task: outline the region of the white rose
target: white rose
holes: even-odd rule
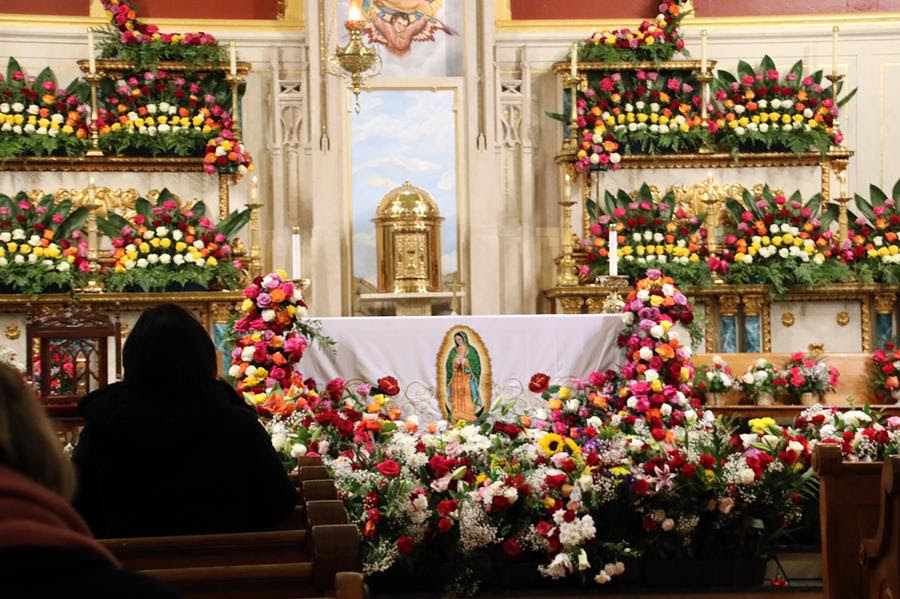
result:
[[[160,124],[158,128],[158,132],[162,134],[168,133],[171,129],[169,125],[167,124]]]
[[[770,130],[768,129],[770,128],[768,123],[761,123],[759,126],[759,131],[762,133],[766,133]]]
[[[139,258],[137,261],[137,267],[142,268],[146,268],[148,265],[148,260],[144,258]]]
[[[25,260],[24,256],[20,254],[16,254],[14,258],[14,262],[17,264],[22,264],[26,261]]]
[[[654,102],[650,104],[650,110],[655,113],[655,112],[659,112],[660,108],[659,104]]]
[[[48,129],[45,127],[39,127],[36,131],[37,134],[41,135],[45,135],[48,133]]]
[[[184,256],[181,254],[176,254],[172,259],[173,263],[177,265],[180,265],[184,263]]]
[[[64,119],[63,115],[62,115],[58,113],[54,113],[51,117],[51,121],[57,123],[61,123]]]
[[[742,114],[746,111],[746,107],[742,105],[738,104],[739,105],[734,106],[734,110],[738,115]]]
[[[587,570],[591,567],[586,552],[582,549],[578,555],[578,569],[582,571]]]
[[[665,331],[661,325],[654,325],[650,330],[650,334],[654,337],[658,339],[664,337]]]
[[[33,124],[26,124],[24,127],[24,131],[27,133],[33,133],[37,130]]]
[[[38,261],[38,257],[33,253],[29,253],[27,259],[29,263],[35,263]]]
[[[12,235],[8,232],[4,231],[4,232],[0,233],[0,242],[7,243],[11,240]]]
[[[781,108],[782,103],[780,99],[776,98],[770,102],[770,105],[773,110],[777,110]]]
[[[799,454],[803,452],[804,449],[802,444],[796,441],[790,441],[788,444],[788,449],[792,450]]]
[[[156,254],[149,254],[147,257],[147,261],[151,264],[155,264],[159,262],[159,256]]]
[[[203,257],[197,257],[194,261],[197,266],[204,266],[206,261]]]
[[[294,443],[291,448],[291,455],[294,459],[305,456],[307,453],[307,447],[300,443]]]
[[[13,130],[13,132],[17,134],[21,134],[23,131],[22,127],[20,125],[16,125],[12,128]]]
[[[169,111],[170,107],[169,103],[164,101],[159,103],[158,108],[160,112],[166,113]]]
[[[740,381],[745,384],[753,384],[755,379],[754,380],[754,375],[751,373],[746,373],[740,377]]]
[[[275,317],[275,311],[271,309],[266,309],[268,310],[263,310],[261,315],[265,323],[266,322],[271,322]]]
[[[172,231],[172,238],[176,241],[180,241],[183,237],[183,233],[180,229],[176,229]]]
[[[4,267],[8,265],[8,260],[4,257],[0,257],[0,267]]]
[[[205,243],[201,240],[199,239],[193,242],[193,246],[197,249],[201,249],[201,250],[205,247]]]
[[[5,131],[11,131],[13,126],[8,123],[4,123],[0,129],[0,130]]]
[[[661,527],[664,531],[670,531],[674,528],[675,524],[673,519],[669,518],[667,518],[662,522]]]
[[[605,584],[610,582],[611,578],[605,571],[601,571],[596,575],[594,579],[595,583],[600,584]]]
[[[660,125],[659,128],[659,133],[662,134],[668,134],[669,132],[669,126],[667,125]]]
[[[63,272],[68,271],[70,268],[70,264],[66,261],[61,261],[56,267],[57,271]]]
[[[160,263],[165,264],[170,264],[172,260],[172,257],[168,254],[163,254],[158,257]]]
[[[753,483],[755,479],[755,474],[753,470],[749,468],[745,468],[740,471],[739,475],[741,484],[749,485]]]
[[[36,105],[32,104],[31,103],[26,110],[27,113],[31,115],[37,115],[39,111],[39,107]]]
[[[11,108],[12,108],[13,112],[19,113],[23,111],[25,106],[21,103],[17,102],[12,104]]]
[[[287,434],[279,432],[272,435],[271,439],[272,445],[275,450],[280,452],[285,446],[287,442]]]
[[[751,264],[753,261],[753,256],[749,254],[748,254],[743,257],[743,262],[747,264]]]
[[[0,103],[0,113],[7,113],[10,111],[10,107],[9,103],[3,102],[5,103]]]
[[[152,115],[152,114],[156,114],[157,110],[157,106],[154,104],[150,104],[146,106],[147,110],[148,113]]]
[[[599,164],[600,160],[600,155],[595,153],[590,156],[590,160],[591,164]]]

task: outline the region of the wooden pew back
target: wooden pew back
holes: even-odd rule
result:
[[[883,464],[881,484],[880,520],[874,536],[863,540],[860,549],[860,562],[862,566],[866,588],[861,596],[871,599],[882,599],[886,597],[900,597],[900,456],[891,456]]]
[[[872,536],[877,528],[880,499],[881,463],[852,463],[843,461],[840,447],[833,444],[818,444],[814,452],[813,465],[820,479],[820,521],[822,542],[824,599],[855,599],[862,596],[863,582],[863,572],[858,560],[859,548],[862,539]]]

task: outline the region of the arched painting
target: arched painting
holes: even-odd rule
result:
[[[436,362],[437,368],[436,395],[441,413],[450,422],[463,421],[473,421],[482,414],[490,410],[492,395],[492,371],[489,351],[479,334],[468,326],[459,325],[450,329],[445,335],[438,353]]]

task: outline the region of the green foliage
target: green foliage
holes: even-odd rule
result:
[[[236,289],[240,287],[243,274],[230,262],[220,262],[216,267],[201,267],[191,264],[184,264],[180,266],[159,264],[146,268],[135,268],[121,272],[108,272],[105,278],[107,290],[115,292],[140,291],[153,292],[228,289]]]

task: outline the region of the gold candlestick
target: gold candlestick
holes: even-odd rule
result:
[[[93,157],[97,157],[105,155],[99,146],[99,133],[96,121],[99,116],[97,96],[97,88],[99,83],[105,75],[99,72],[84,74],[83,79],[90,85],[91,105],[90,127],[91,133],[91,148],[86,152],[86,156]]]
[[[846,76],[842,74],[834,73],[825,77],[832,83],[832,92],[833,108],[836,112],[832,125],[833,130],[835,135],[841,131],[840,127],[837,95],[838,91],[838,85]],[[843,146],[836,144],[831,147],[834,149],[839,149]]]
[[[98,279],[99,273],[101,269],[99,262],[99,255],[97,217],[96,212],[99,207],[97,200],[95,180],[92,176],[89,181],[88,192],[88,213],[86,225],[88,237],[88,258],[90,269],[90,276],[87,285],[81,290],[86,293],[98,293],[104,290]]]
[[[569,155],[573,155],[577,154],[579,147],[577,116],[577,92],[579,88],[586,85],[586,76],[577,74],[574,76],[566,74],[563,78],[563,88],[570,90],[570,105],[569,134],[563,143],[562,154]]]
[[[227,73],[226,80],[229,84],[231,88],[231,99],[232,108],[231,112],[232,122],[232,130],[236,141],[240,142],[242,135],[239,111],[239,88],[245,79],[240,74],[234,73]]]
[[[250,273],[251,277],[261,276],[262,267],[260,241],[261,234],[259,214],[259,209],[264,205],[258,200],[257,185],[257,179],[255,175],[251,181],[251,187],[250,200],[246,205],[250,212]]]
[[[710,85],[713,80],[713,75],[709,72],[707,66],[707,70],[699,73],[696,76],[697,81],[701,83],[701,127],[708,132],[709,126],[709,120],[708,107],[710,95]],[[707,136],[703,141],[703,145],[699,148],[699,153],[711,153],[712,149],[709,146],[709,137]]]
[[[574,286],[578,284],[577,266],[574,259],[573,234],[571,224],[572,206],[576,203],[572,200],[571,193],[572,176],[568,171],[571,167],[566,164],[563,180],[564,187],[559,204],[561,208],[561,221],[560,225],[561,243],[561,254],[558,265],[557,282],[558,286]]]

